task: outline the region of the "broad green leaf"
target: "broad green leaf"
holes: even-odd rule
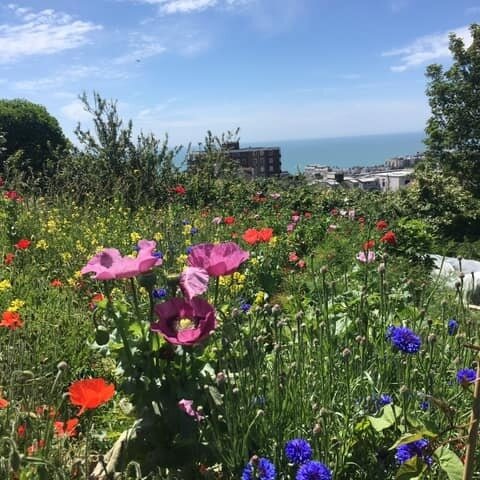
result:
[[[438,461],[440,467],[447,475],[450,480],[462,480],[463,476],[464,466],[459,457],[451,450],[445,446],[441,446],[435,450],[434,455]]]
[[[402,464],[397,472],[395,479],[398,480],[420,480],[423,476],[423,472],[427,469],[427,465],[420,459],[416,456]]]
[[[390,404],[383,407],[381,416],[377,417],[367,416],[368,420],[374,429],[379,432],[384,430],[390,427],[395,424],[396,420],[400,417],[402,411],[400,407]]]
[[[396,448],[401,445],[407,444],[421,439],[423,438],[423,434],[420,432],[416,433],[408,433],[404,434],[391,446],[389,450],[392,450]]]

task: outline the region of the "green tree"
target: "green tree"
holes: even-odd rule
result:
[[[69,144],[63,133],[57,120],[49,114],[45,107],[22,99],[5,100],[0,100],[0,131],[5,134],[4,151],[0,159],[0,168],[5,174],[6,161],[7,157],[15,157],[15,167],[23,176],[34,177],[51,175],[55,169],[55,164],[62,152],[66,150]]]
[[[453,34],[450,37],[450,50],[453,56],[453,63],[449,69],[445,71],[441,65],[436,64],[430,65],[427,69],[426,75],[429,80],[427,94],[432,113],[426,128],[427,161],[435,166],[439,166],[446,174],[457,177],[462,185],[476,196],[480,198],[480,26],[474,23],[470,28],[473,41],[467,49],[462,39]]]

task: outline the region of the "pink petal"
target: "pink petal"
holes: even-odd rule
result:
[[[180,277],[180,286],[185,296],[189,299],[202,294],[207,290],[208,286],[209,276],[206,270],[202,268],[194,267],[187,267],[182,273]]]

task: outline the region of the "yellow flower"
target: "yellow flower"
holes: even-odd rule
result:
[[[188,258],[186,254],[182,254],[178,256],[177,260],[176,260],[179,265],[185,265],[187,258]]]
[[[258,258],[250,258],[249,261],[250,264],[254,266],[256,266],[260,263],[259,262]]]
[[[78,252],[83,254],[87,252],[87,250],[78,239],[76,242],[76,248]]]
[[[192,226],[190,225],[185,225],[183,228],[183,235],[188,236],[192,233],[191,232]]]
[[[142,239],[142,236],[137,232],[133,232],[131,233],[130,234],[130,238],[132,243],[136,244],[138,241]]]
[[[275,236],[271,237],[271,238],[269,242],[270,245],[275,245],[277,242],[277,238],[278,237]]]
[[[66,262],[70,261],[72,258],[72,254],[69,252],[64,252],[60,254],[60,255],[63,261]]]
[[[153,239],[157,241],[163,240],[163,238],[164,238],[162,233],[161,232],[157,232],[153,235]]]
[[[0,291],[2,291],[10,289],[12,286],[10,281],[8,280],[4,280],[0,281]]]
[[[37,241],[36,246],[37,249],[45,250],[49,248],[48,243],[43,239],[41,239]]]
[[[50,233],[54,233],[57,229],[57,225],[55,221],[56,220],[50,219],[47,222],[47,232]]]
[[[14,299],[10,304],[10,306],[6,309],[11,312],[16,312],[25,306],[25,301],[18,299]]]
[[[259,291],[256,295],[254,300],[254,304],[259,306],[263,305],[268,296],[265,292],[261,291]]]

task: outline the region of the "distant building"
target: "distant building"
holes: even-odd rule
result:
[[[390,191],[397,191],[406,187],[410,184],[412,177],[413,170],[409,169],[401,170],[377,173],[376,176],[379,181],[380,189],[385,192]]]
[[[226,157],[234,161],[238,166],[240,171],[248,178],[267,177],[277,176],[282,173],[281,166],[281,155],[279,147],[256,147],[240,148],[238,141],[226,143],[222,145],[222,149]],[[196,151],[191,153],[188,159],[188,167],[193,168],[201,162],[205,157],[205,152],[201,151]]]
[[[399,156],[388,159],[385,162],[385,166],[392,169],[402,169],[412,167],[416,165],[420,161],[424,159],[424,154],[418,153],[414,155]]]
[[[380,186],[378,178],[375,176],[367,176],[363,177],[359,177],[357,178],[358,184],[358,188],[362,190],[369,191],[376,191],[380,190]]]

